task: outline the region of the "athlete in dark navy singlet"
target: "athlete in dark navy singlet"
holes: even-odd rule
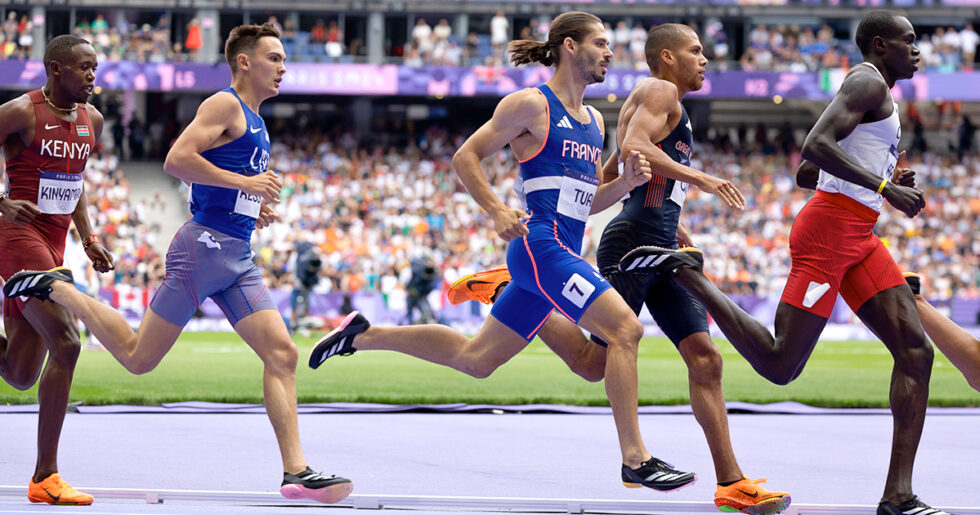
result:
[[[85,250],[95,269],[103,273],[113,267],[112,257],[95,236],[88,217],[83,175],[87,160],[102,133],[103,117],[94,107],[86,103],[93,91],[98,58],[93,48],[85,39],[66,35],[56,37],[47,44],[44,56],[46,83],[42,89],[29,92],[0,106],[0,141],[6,161],[6,190],[0,197],[0,282],[23,270],[46,270],[61,266],[68,228],[72,221],[85,243]],[[79,335],[72,315],[63,307],[47,302],[16,297],[3,300],[3,314],[7,337],[0,335],[0,376],[13,387],[24,391],[39,381],[38,457],[34,474],[29,483],[28,496],[34,502],[69,504],[91,504],[93,496],[76,491],[58,475],[57,450],[74,370],[80,348]]]
[[[277,216],[268,203],[277,201],[282,182],[268,169],[270,144],[267,129],[258,112],[261,102],[276,95],[285,69],[285,53],[277,31],[269,24],[241,26],[232,30],[224,51],[232,71],[232,85],[205,100],[192,121],[171,148],[164,165],[165,172],[191,184],[190,200],[193,217],[176,233],[167,255],[166,274],[135,335],[119,312],[79,292],[65,282],[54,280],[45,294],[77,315],[121,364],[136,375],[152,371],[171,348],[190,317],[206,298],[214,299],[236,331],[258,355],[264,364],[264,389],[266,409],[279,445],[285,475],[279,491],[288,498],[302,497],[335,504],[352,492],[352,483],[343,477],[325,476],[307,467],[298,436],[295,377],[297,350],[252,258],[250,241],[253,230],[270,224]],[[38,281],[52,279],[49,273]]]

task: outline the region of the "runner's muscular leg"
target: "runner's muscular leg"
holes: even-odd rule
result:
[[[696,419],[704,432],[714,464],[717,481],[722,482],[736,481],[742,478],[743,474],[736,461],[730,438],[726,407],[722,389],[722,356],[708,333],[697,332],[681,340],[678,349],[688,368],[691,407]]]
[[[687,292],[700,301],[738,352],[745,358],[760,375],[776,384],[785,385],[799,376],[826,323],[827,319],[781,301],[777,309],[775,320],[775,338],[762,323],[747,313],[722,292],[703,274],[686,266],[677,269],[674,278]]]
[[[391,350],[417,357],[427,361],[449,367],[477,378],[484,378],[525,348],[529,342],[498,320],[491,313],[474,337],[470,338],[449,327],[437,324],[394,327],[372,326],[355,338],[354,345],[355,350]]]
[[[0,376],[15,389],[23,391],[28,389],[34,385],[40,375],[47,347],[41,336],[26,319],[11,317],[4,317],[4,326],[7,332],[6,344],[0,357]]]
[[[921,295],[915,295],[916,305],[923,328],[933,342],[950,361],[964,376],[969,384],[976,390],[980,391],[980,340],[962,328],[940,312]]]
[[[81,292],[71,284],[55,280],[51,287],[50,299],[66,308],[80,318],[86,326],[112,355],[129,371],[134,374],[143,374],[153,370],[172,347],[183,328],[164,319],[155,313],[151,308],[147,308],[138,330],[135,334],[121,313],[110,306]]]
[[[605,373],[606,349],[588,339],[579,327],[563,316],[553,312],[549,318],[538,332],[538,337],[557,355],[564,361],[570,370],[589,382],[597,382],[603,380]]]
[[[640,433],[637,414],[638,402],[637,355],[639,341],[643,333],[643,327],[631,309],[617,292],[610,288],[593,301],[579,320],[579,325],[607,342],[605,384],[606,392],[613,411],[624,464],[634,469],[650,458]]]
[[[48,353],[48,359],[41,374],[38,386],[39,417],[38,422],[38,456],[33,481],[38,482],[58,471],[57,458],[59,441],[67,408],[72,380],[80,349],[80,340],[74,317],[66,309],[53,303],[31,298],[23,307],[22,313],[41,338]]]
[[[903,284],[879,292],[861,305],[856,314],[885,344],[895,360],[892,376],[889,400],[894,420],[891,457],[884,493],[884,498],[896,504],[906,501],[913,493],[911,482],[914,460],[923,427],[928,399],[928,391],[934,353],[924,334],[914,300],[907,286]]]
[[[306,469],[307,464],[303,454],[298,431],[295,373],[298,360],[297,348],[289,336],[288,330],[278,310],[264,309],[251,314],[242,319],[234,326],[235,330],[256,353],[264,363],[263,390],[266,409],[280,448],[284,472],[297,475]]]

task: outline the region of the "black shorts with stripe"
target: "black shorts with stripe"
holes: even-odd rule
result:
[[[597,252],[597,263],[602,274],[638,316],[645,304],[658,325],[676,346],[684,339],[698,332],[708,332],[708,317],[705,307],[690,295],[671,278],[645,279],[634,274],[618,272],[618,261],[629,251],[639,246],[654,245],[676,248],[676,242],[664,246],[663,235],[652,235],[648,226],[618,217],[604,229]],[[605,345],[597,336],[591,336],[594,342]]]

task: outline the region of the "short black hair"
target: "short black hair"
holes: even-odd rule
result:
[[[647,63],[651,70],[658,70],[660,65],[659,56],[665,48],[676,52],[677,46],[685,36],[689,35],[693,30],[689,26],[675,23],[667,23],[651,28],[648,33],[645,45],[645,55]]]
[[[254,50],[259,40],[264,37],[273,37],[279,40],[280,34],[273,24],[267,23],[260,25],[244,25],[233,28],[230,33],[225,45],[225,58],[231,68],[233,74],[237,73],[237,58],[238,54],[243,53],[250,55]]]
[[[46,47],[43,58],[43,62],[46,72],[50,74],[50,64],[52,61],[65,62],[71,55],[72,49],[79,44],[90,44],[88,41],[80,37],[72,35],[59,35],[51,40]]]
[[[902,12],[878,9],[869,11],[863,16],[856,31],[855,42],[862,55],[868,55],[871,53],[874,37],[888,37],[894,35],[898,27],[894,20],[905,16]]]

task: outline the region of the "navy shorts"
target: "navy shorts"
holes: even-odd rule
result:
[[[647,279],[636,275],[619,272],[617,266],[621,258],[628,252],[637,247],[650,244],[657,239],[644,232],[644,227],[626,220],[615,220],[608,225],[601,238],[597,256],[599,266],[604,276],[638,316],[645,303],[655,321],[668,338],[677,346],[684,339],[698,332],[708,332],[708,318],[706,310],[702,304],[691,296],[671,278]],[[604,344],[597,337],[592,336],[597,343]],[[676,249],[676,242],[672,247]]]
[[[554,235],[543,236],[529,235],[522,238],[513,240],[508,244],[507,263],[512,279],[494,304],[490,314],[530,342],[553,311],[557,311],[576,323],[592,303],[611,286],[592,265],[573,252]]]
[[[190,220],[181,228],[173,239],[166,258],[166,272],[163,282],[150,303],[150,307],[157,315],[178,326],[185,326],[205,298],[210,297],[219,307],[233,326],[240,320],[257,311],[277,308],[264,284],[260,273],[252,260],[251,248],[248,241],[233,237]]]

